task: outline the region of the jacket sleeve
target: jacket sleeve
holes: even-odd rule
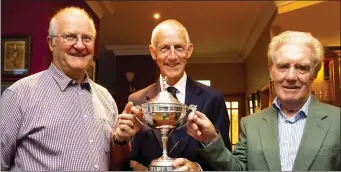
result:
[[[210,145],[202,149],[198,150],[200,155],[204,157],[214,169],[215,170],[224,171],[228,170],[237,171],[243,171],[247,170],[247,149],[246,134],[244,120],[242,117],[241,124],[241,128],[240,141],[235,145],[235,149],[233,153],[228,150],[225,146],[222,138],[221,134],[219,139]]]

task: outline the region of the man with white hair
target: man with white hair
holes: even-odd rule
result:
[[[311,86],[321,67],[324,53],[321,43],[309,33],[289,31],[287,31],[273,38],[269,46],[268,57],[268,61],[270,77],[274,84],[274,90],[277,97],[274,100],[272,106],[252,115],[242,118],[240,140],[235,146],[235,150],[231,152],[225,148],[219,134],[208,118],[204,114],[199,112],[195,115],[188,115],[188,123],[187,132],[198,141],[210,143],[199,150],[201,155],[217,170],[228,170],[237,171],[241,170],[260,171],[306,171],[310,170],[315,171],[340,171],[340,108],[319,102],[311,92]],[[184,160],[178,159],[174,164],[175,167],[184,166]]]
[[[193,50],[193,45],[190,41],[188,33],[185,27],[178,21],[172,19],[166,20],[158,24],[153,30],[151,40],[151,44],[149,48],[152,58],[156,63],[160,70],[160,76],[169,78],[167,82],[170,86],[167,90],[182,103],[188,105],[197,105],[197,109],[205,113],[213,121],[214,125],[221,133],[225,146],[229,149],[231,149],[228,133],[229,133],[229,119],[224,100],[223,94],[217,90],[194,81],[188,77],[185,71],[186,64],[191,57]],[[151,161],[161,156],[162,152],[161,135],[159,131],[144,128],[132,139],[132,153],[130,166],[134,170],[146,170]],[[186,132],[186,127],[181,128],[183,129],[175,130],[170,134],[167,147],[168,155],[172,158],[177,158],[181,157],[197,162],[188,164],[188,169],[183,170],[200,170],[200,165],[204,171],[213,169],[204,159],[199,157],[197,153],[197,148],[200,148],[200,143],[189,136]],[[140,105],[155,97],[161,90],[160,78],[155,83],[130,95],[128,100],[133,102],[137,105]]]
[[[129,102],[122,114],[118,115],[116,104],[108,91],[103,87],[93,82],[85,71],[93,57],[96,33],[94,22],[85,10],[75,7],[69,7],[58,11],[50,21],[49,32],[47,39],[49,47],[53,55],[52,63],[48,69],[39,73],[29,76],[18,81],[4,91],[2,98],[1,143],[1,170],[32,171],[108,171],[111,164],[112,169],[118,169],[121,163],[110,159],[118,156],[123,157],[125,152],[129,150],[129,145],[125,141],[139,131],[140,127],[131,112],[136,111]]]

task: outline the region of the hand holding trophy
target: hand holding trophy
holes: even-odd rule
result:
[[[146,103],[142,104],[141,107],[137,106],[135,107],[142,109],[144,116],[144,122],[142,122],[137,118],[138,121],[147,128],[156,129],[160,130],[162,137],[162,145],[163,149],[162,156],[157,159],[153,160],[149,166],[149,171],[173,171],[172,164],[175,159],[168,157],[167,153],[167,149],[168,135],[171,129],[178,129],[183,127],[187,125],[183,123],[187,116],[187,109],[191,110],[191,113],[195,114],[196,110],[196,105],[190,105],[189,107],[186,105],[181,103],[176,99],[166,90],[168,86],[167,81],[167,77],[161,77],[162,80],[161,91],[155,98],[151,99]]]

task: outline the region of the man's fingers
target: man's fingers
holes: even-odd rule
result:
[[[202,136],[202,132],[198,129],[195,130],[191,128],[190,127],[187,131],[189,135],[191,135],[193,137],[197,138]]]
[[[199,137],[202,135],[202,132],[199,130],[196,131],[196,136]]]
[[[143,119],[143,112],[139,109],[135,107],[134,107],[132,102],[129,102],[126,106],[122,114],[119,115],[119,119],[127,119],[135,121],[135,116],[141,120]]]
[[[205,122],[205,120],[207,120],[206,116],[202,113],[198,111],[196,111],[195,115],[194,113],[190,113],[187,118],[188,123],[189,122],[192,122],[196,124],[200,127],[204,127],[203,126]]]
[[[134,124],[134,122],[130,120],[121,119],[123,120],[119,120],[119,125],[126,124],[128,126],[129,126],[133,128]]]
[[[186,162],[187,161],[183,158],[178,158],[174,160],[173,165],[175,166],[184,165]]]
[[[197,116],[197,117],[201,119],[205,119],[206,117],[204,114],[198,111],[197,110],[195,115]]]
[[[148,171],[148,168],[145,166],[144,166],[138,162],[133,160],[130,160],[130,166],[133,170],[134,171]]]
[[[124,124],[123,124],[119,126],[120,132],[121,130],[120,134],[125,137],[131,137],[135,135],[135,131],[131,126]]]
[[[120,120],[134,120],[135,117],[133,116],[135,115],[123,113],[118,116]]]
[[[195,130],[194,131],[199,129],[198,125],[196,123],[190,122],[189,124],[188,122],[188,126],[191,130]]]
[[[125,126],[118,127],[120,128],[115,132],[117,137],[122,138],[122,140],[126,140],[126,139],[130,138],[130,134],[129,133],[125,131],[125,127],[126,128],[128,129],[129,127],[125,125]]]
[[[187,121],[189,122],[193,121],[195,114],[196,113],[191,112],[188,114]]]
[[[137,123],[131,120],[121,119],[118,122],[118,127],[123,131],[125,131],[131,133],[132,130],[138,127],[139,126],[135,124]]]
[[[187,159],[183,158],[180,158],[176,159],[173,163],[173,168],[174,170],[172,171],[188,171],[189,169],[189,167],[187,165]]]
[[[131,109],[131,112],[137,116],[140,120],[143,119],[143,115],[144,115],[141,109],[139,109],[133,106]]]
[[[202,134],[202,132],[198,130],[194,131],[195,130],[187,130],[188,135],[189,135],[194,138],[198,140],[200,140],[200,138]]]
[[[176,158],[178,159],[174,159],[176,160],[172,163],[173,169],[176,169],[186,164],[186,159],[182,158]]]
[[[126,105],[124,110],[123,113],[130,114],[131,114],[131,108],[133,107],[133,103],[132,102],[128,102]]]
[[[189,171],[189,170],[188,166],[184,165],[185,166],[182,166],[173,170],[174,171]]]
[[[188,124],[187,127],[187,133],[191,136],[195,138],[198,138],[202,136],[202,131],[201,133],[200,129],[196,123],[192,122]]]
[[[191,130],[187,130],[188,135],[189,135],[195,138],[196,136],[195,131]]]
[[[206,119],[202,119],[198,117],[194,117],[193,122],[194,123],[199,127],[197,128],[201,128],[207,126],[205,124],[207,123]]]

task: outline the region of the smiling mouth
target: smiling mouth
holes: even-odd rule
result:
[[[180,64],[166,64],[166,66],[173,67],[175,67],[179,65]]]
[[[286,87],[288,86],[283,86],[283,88],[290,90],[299,89],[301,87],[296,86],[292,86]]]
[[[70,56],[79,57],[85,57],[87,55],[85,54],[69,54]]]

